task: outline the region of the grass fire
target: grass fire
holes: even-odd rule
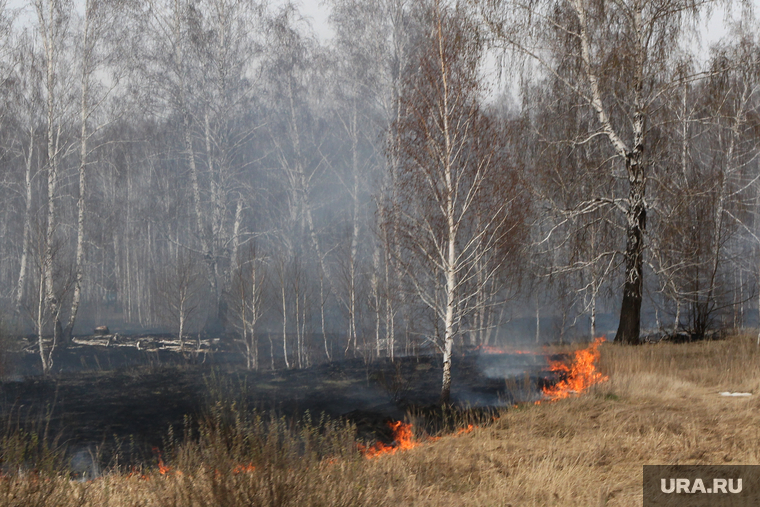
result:
[[[411,449],[416,447],[420,444],[412,439],[414,438],[412,424],[397,421],[395,422],[389,422],[388,425],[393,432],[393,442],[390,446],[379,442],[369,447],[366,447],[360,444],[358,448],[361,454],[368,458],[372,458],[386,454],[394,454],[398,451],[402,451]]]
[[[571,354],[569,364],[564,361],[550,361],[550,370],[559,375],[560,380],[552,385],[542,387],[543,394],[550,402],[566,398],[572,395],[579,394],[594,385],[609,379],[597,369],[597,363],[600,357],[599,346],[606,340],[602,337],[598,337],[588,348],[578,350]],[[535,403],[540,404],[541,400]]]
[[[647,464],[757,464],[760,454],[760,0],[539,0],[0,0],[0,507],[465,506],[553,507],[642,505],[641,467]]]
[[[544,385],[540,394],[554,403],[518,403],[493,411],[446,409],[410,410],[403,419],[385,419],[374,422],[367,411],[347,419],[311,416],[307,411],[297,419],[255,409],[221,374],[207,380],[208,404],[182,427],[165,430],[161,445],[147,449],[143,462],[127,462],[129,441],[100,458],[98,473],[74,475],[65,442],[45,434],[44,414],[36,431],[6,424],[0,446],[0,504],[12,506],[153,506],[314,505],[358,506],[510,504],[514,506],[575,505],[641,506],[641,465],[665,462],[689,464],[757,463],[756,429],[760,424],[757,396],[725,397],[724,392],[756,393],[760,388],[760,353],[752,335],[738,335],[721,340],[682,344],[664,343],[633,348],[613,346],[600,339],[581,347],[550,347],[542,351],[550,357],[545,371],[554,375],[554,385]],[[99,447],[91,446],[92,460],[98,460]],[[367,438],[372,427],[384,438]]]

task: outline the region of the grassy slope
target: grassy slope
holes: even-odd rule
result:
[[[265,456],[254,472],[231,473],[233,462],[218,454],[191,446],[176,455],[175,464],[184,474],[166,477],[153,473],[148,480],[114,474],[87,484],[60,479],[12,478],[0,481],[0,505],[186,506],[195,505],[431,505],[621,506],[640,505],[642,464],[758,464],[760,460],[760,353],[751,336],[739,336],[726,341],[681,345],[662,344],[632,348],[603,345],[600,367],[611,379],[579,397],[538,406],[527,406],[505,412],[494,424],[457,437],[450,436],[396,455],[367,460],[345,450],[352,444],[337,442],[335,449],[344,448],[343,457],[328,461],[317,456],[302,458],[286,449],[275,462]],[[724,398],[717,393],[725,390],[757,393],[749,398]]]

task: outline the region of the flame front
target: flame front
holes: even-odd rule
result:
[[[454,436],[458,436],[460,435],[469,433],[473,431],[476,427],[475,425],[469,424],[467,428],[461,428],[456,432]]]
[[[359,452],[369,459],[386,454],[394,454],[398,451],[408,450],[419,446],[423,443],[431,443],[440,440],[442,436],[434,437],[427,436],[424,442],[417,442],[413,440],[413,424],[397,421],[387,423],[393,432],[394,442],[390,445],[383,444],[382,442],[378,442],[371,446],[367,447],[361,444],[358,445]],[[477,426],[469,424],[467,428],[461,428],[452,436],[458,436],[472,432]]]
[[[166,475],[172,472],[172,468],[166,465],[163,461],[161,451],[157,447],[153,447],[152,452],[158,456],[158,470],[161,475]]]
[[[238,465],[233,469],[232,473],[236,475],[242,473],[250,473],[254,471],[255,471],[256,467],[251,463],[247,464],[249,465]]]
[[[385,454],[394,454],[398,451],[411,449],[420,445],[413,441],[413,437],[412,424],[399,421],[395,422],[388,422],[388,426],[392,429],[394,441],[395,445],[386,445],[381,442],[376,443],[370,447],[366,447],[360,444],[359,449],[362,454],[369,459]]]
[[[608,380],[608,378],[596,369],[596,361],[600,358],[599,346],[606,340],[602,337],[598,337],[588,348],[575,351],[572,362],[568,365],[560,361],[551,361],[550,370],[557,373],[563,374],[564,378],[553,386],[543,388],[543,395],[551,401],[567,398],[572,394],[580,393],[595,384]]]

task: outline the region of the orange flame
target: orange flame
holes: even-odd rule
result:
[[[158,448],[155,447],[151,450],[158,455],[158,470],[161,475],[166,475],[175,474],[178,476],[183,476],[182,472],[179,470],[174,470],[163,462],[162,455]]]
[[[149,479],[148,475],[143,474],[139,471],[133,466],[130,471],[125,478],[129,479],[133,477],[137,478],[141,480],[148,481]]]
[[[158,470],[161,475],[165,475],[172,471],[171,467],[166,466],[163,461],[161,451],[157,447],[153,447],[152,450],[158,457]]]
[[[605,381],[609,378],[597,370],[595,363],[600,358],[599,346],[605,341],[605,337],[598,337],[588,348],[576,351],[570,364],[559,361],[550,361],[550,370],[563,374],[564,379],[552,386],[542,388],[545,397],[552,401],[566,398],[573,394],[578,394],[595,384]],[[537,400],[536,404],[541,403]]]
[[[238,465],[233,469],[232,473],[236,475],[242,473],[249,473],[255,471],[255,466],[250,463],[247,465]]]
[[[359,444],[358,445],[359,452],[369,459],[385,454],[394,454],[398,451],[411,449],[419,446],[423,443],[413,441],[413,425],[398,421],[396,422],[387,422],[388,426],[393,430],[393,434],[394,442],[390,445],[383,444],[382,442],[378,442],[369,447]],[[469,433],[479,427],[469,424],[467,428],[461,428],[452,436],[458,436]],[[428,437],[425,440],[426,443],[431,443],[439,440],[443,437]]]
[[[412,424],[396,421],[398,422],[388,422],[388,426],[393,430],[394,445],[388,445],[378,442],[369,447],[359,444],[359,450],[363,455],[369,459],[385,454],[394,454],[398,451],[411,449],[420,445],[413,441],[413,437]]]
[[[467,428],[461,428],[456,432],[454,436],[458,436],[460,435],[469,433],[473,431],[476,427],[471,424],[469,424]]]

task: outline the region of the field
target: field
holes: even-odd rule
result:
[[[129,506],[274,505],[397,505],[628,506],[641,505],[641,477],[643,464],[756,464],[760,462],[760,354],[751,335],[740,335],[725,340],[686,344],[663,344],[627,347],[603,344],[598,367],[610,379],[577,396],[555,402],[527,403],[501,410],[496,417],[463,413],[450,414],[460,428],[475,423],[473,431],[445,431],[433,439],[417,425],[415,439],[409,449],[368,459],[357,450],[355,424],[337,421],[273,419],[251,412],[244,402],[221,395],[195,426],[166,437],[162,452],[142,467],[113,466],[94,480],[72,480],[56,461],[54,449],[43,452],[29,444],[29,437],[7,430],[2,449],[6,466],[17,452],[40,458],[38,470],[7,474],[0,482],[1,505]],[[749,398],[720,397],[720,391],[755,393]]]

